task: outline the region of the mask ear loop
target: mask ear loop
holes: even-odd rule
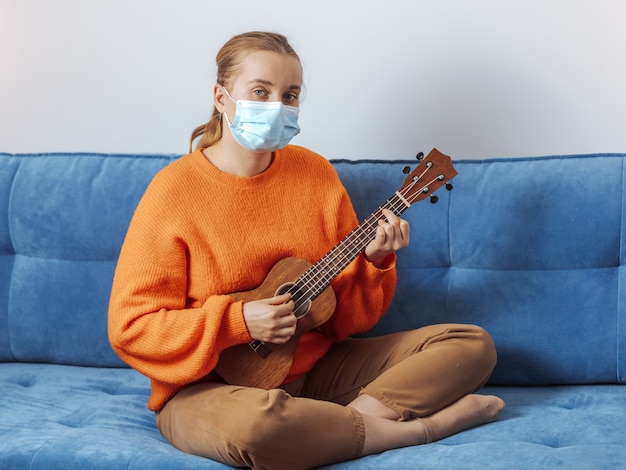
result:
[[[227,97],[236,105],[238,104],[237,100],[234,100],[231,96],[227,89],[224,85],[221,85]],[[224,113],[220,113],[220,123],[221,121],[221,116],[224,115],[229,126],[232,126],[232,123],[228,117],[226,113],[226,111],[222,112]]]
[[[237,105],[238,103],[238,101],[232,98],[226,87],[222,85],[223,90],[224,90],[226,95],[231,101]]]

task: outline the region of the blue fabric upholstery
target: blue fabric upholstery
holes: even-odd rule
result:
[[[412,246],[398,254],[399,286],[389,312],[370,334],[379,334],[441,322],[479,323],[493,335],[499,354],[498,365],[484,393],[497,393],[508,403],[500,421],[458,434],[433,444],[400,449],[329,467],[333,469],[428,468],[621,468],[626,461],[626,359],[626,313],[624,267],[624,154],[457,161],[453,192],[439,191],[438,205],[421,202],[405,212],[412,228]],[[150,381],[124,365],[112,351],[105,335],[108,295],[117,256],[132,212],[152,176],[177,155],[0,154],[0,443],[0,469],[46,469],[89,468],[116,469],[227,468],[221,464],[178,452],[161,437],[146,405]],[[401,186],[403,161],[334,161],[335,167],[351,195],[361,220]]]

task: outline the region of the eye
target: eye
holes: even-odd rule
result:
[[[290,93],[286,93],[283,97],[283,102],[286,104],[297,104],[298,100],[299,100],[299,96],[297,93],[293,92],[288,92]]]
[[[259,89],[254,89],[252,92],[255,97],[260,99],[264,99],[266,98],[268,94],[266,90],[258,88]]]

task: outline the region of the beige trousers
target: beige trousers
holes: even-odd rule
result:
[[[216,460],[237,467],[251,467],[257,469],[301,469],[352,459],[361,455],[365,437],[364,426],[360,414],[346,405],[361,393],[368,394],[398,412],[402,421],[429,415],[449,405],[468,393],[473,393],[486,383],[496,363],[496,353],[491,337],[482,329],[472,325],[431,325],[411,331],[373,338],[350,339],[335,345],[305,377],[278,389],[266,390],[229,385],[215,382],[202,382],[187,386],[171,399],[157,415],[157,425],[166,439],[182,451]]]

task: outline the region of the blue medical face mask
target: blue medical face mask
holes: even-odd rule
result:
[[[263,102],[239,100],[234,100],[224,86],[225,93],[236,105],[236,112],[232,124],[226,113],[224,113],[233,137],[243,147],[248,150],[257,152],[272,151],[278,150],[286,146],[294,136],[301,132],[298,123],[299,108],[285,105],[280,102]]]

